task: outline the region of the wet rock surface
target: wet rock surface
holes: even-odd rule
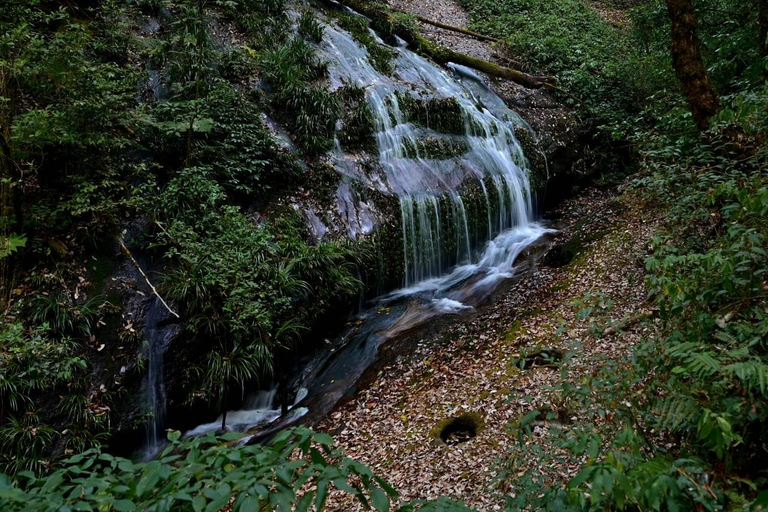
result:
[[[535,133],[535,148],[542,153],[547,162],[532,170],[541,175],[541,189],[544,182],[555,179],[567,179],[572,170],[572,164],[578,159],[581,134],[578,121],[572,110],[545,88],[530,89],[513,82],[489,77],[480,73],[487,85],[527,122]],[[425,37],[450,49],[504,66],[519,68],[514,55],[507,55],[502,47],[497,43],[479,40],[470,36],[416,21]],[[427,19],[462,28],[469,28],[469,15],[456,0],[434,0],[427,2],[416,0],[389,0],[390,7],[396,10],[421,16]],[[532,150],[526,148],[529,159]]]

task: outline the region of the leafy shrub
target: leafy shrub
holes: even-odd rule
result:
[[[88,451],[70,458],[65,466],[42,480],[30,474],[20,475],[16,483],[4,476],[0,480],[0,504],[3,510],[32,512],[74,507],[79,510],[176,510],[180,511],[219,510],[231,503],[233,511],[261,510],[265,507],[275,510],[307,509],[314,504],[317,510],[322,510],[332,485],[352,495],[366,504],[372,502],[378,510],[389,510],[389,496],[396,497],[394,490],[382,479],[373,475],[368,468],[332,451],[332,441],[328,436],[303,429],[297,429],[280,433],[268,446],[256,445],[240,447],[209,437],[181,443],[178,432],[171,434],[172,443],[156,461],[137,463],[94,450]]]
[[[158,205],[157,216],[166,226],[159,236],[172,269],[165,276],[163,286],[168,297],[177,301],[196,340],[207,345],[209,352],[208,367],[215,369],[204,385],[208,397],[225,395],[230,383],[237,383],[240,388],[245,381],[270,375],[274,351],[289,342],[300,331],[311,327],[316,319],[339,304],[349,301],[361,289],[351,264],[352,248],[333,244],[307,245],[297,218],[286,217],[273,221],[273,227],[266,223],[259,224],[228,203],[225,191],[213,178],[211,168],[186,168],[169,183]],[[211,347],[211,338],[218,341],[220,345]],[[235,360],[234,353],[242,356]]]
[[[279,148],[270,132],[264,127],[260,113],[254,104],[244,95],[225,83],[221,83],[212,92],[207,101],[203,116],[212,120],[212,128],[206,139],[202,144],[197,158],[203,161],[210,162],[217,181],[236,197],[246,200],[258,192],[262,194],[278,183],[283,189],[288,187],[301,169],[295,157]]]
[[[0,329],[0,377],[0,418],[3,422],[0,431],[4,455],[0,459],[7,473],[16,473],[23,470],[43,470],[44,462],[59,436],[51,427],[41,422],[35,411],[35,399],[44,394],[56,391],[75,381],[76,376],[86,369],[86,362],[79,354],[78,346],[71,338],[51,339],[47,326],[29,331],[19,323],[5,323]]]
[[[603,361],[583,381],[563,384],[550,391],[557,410],[531,412],[515,424],[522,434],[520,445],[512,451],[506,474],[525,473],[513,482],[502,476],[503,484],[516,493],[508,501],[508,509],[582,510],[631,508],[641,510],[716,510],[745,508],[766,485],[768,386],[768,322],[765,272],[768,267],[768,182],[762,138],[768,128],[768,115],[755,105],[764,105],[768,97],[757,91],[730,98],[709,134],[671,137],[666,129],[647,136],[642,156],[646,172],[633,183],[649,204],[666,208],[668,221],[662,234],[652,242],[651,253],[646,260],[648,297],[659,307],[661,335],[645,340],[627,362]],[[551,475],[521,469],[515,464],[522,452],[548,458],[544,467],[580,466],[579,472],[564,485],[553,484]],[[534,422],[543,416],[553,424],[549,431],[556,450],[551,450],[528,438]],[[687,124],[676,112],[669,112],[670,125],[679,126]],[[740,125],[738,143],[726,130]],[[583,320],[595,309],[587,306],[578,313]],[[560,417],[575,419],[573,423],[557,424]],[[766,494],[759,495],[753,506],[764,503]]]
[[[346,457],[333,448],[333,441],[329,436],[301,428],[281,432],[267,445],[236,446],[237,436],[229,435],[220,440],[210,437],[181,442],[177,431],[168,436],[172,442],[155,462],[137,463],[94,450],[71,457],[65,466],[43,479],[27,474],[20,475],[15,482],[0,475],[0,506],[7,512],[31,512],[68,509],[83,510],[112,510],[127,512],[136,510],[213,511],[228,507],[235,512],[261,510],[289,511],[294,510],[324,510],[330,490],[336,489],[352,497],[364,506],[382,512],[396,509],[391,502],[398,497],[397,492],[382,478],[372,473],[369,468]],[[396,508],[400,512],[470,512],[463,504],[442,498],[432,502],[415,501]]]

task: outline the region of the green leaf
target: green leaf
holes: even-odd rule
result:
[[[315,506],[316,511],[319,511],[323,509],[327,498],[328,488],[328,480],[324,479],[320,479],[317,483]]]
[[[388,512],[390,507],[389,498],[385,492],[378,487],[372,486],[370,490],[371,494],[371,498],[372,504],[375,509],[380,512]]]
[[[8,236],[0,236],[0,258],[4,258],[26,246],[27,238],[23,235],[13,233]]]
[[[750,507],[751,512],[759,512],[768,508],[768,490],[763,490],[752,503]]]
[[[128,500],[118,500],[113,503],[113,507],[115,511],[122,512],[130,512],[136,509],[135,505],[132,501]]]
[[[319,444],[327,446],[331,446],[335,443],[332,437],[326,433],[314,433],[314,440]]]

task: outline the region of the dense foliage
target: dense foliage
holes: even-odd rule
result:
[[[331,451],[331,439],[302,430],[281,433],[270,445],[237,447],[212,438],[174,443],[154,462],[136,463],[100,452],[125,391],[118,375],[141,371],[134,362],[141,340],[131,322],[119,317],[121,296],[107,286],[109,252],[135,230],[129,246],[163,265],[151,276],[186,321],[183,384],[189,401],[203,399],[223,408],[231,394],[271,374],[275,360],[329,313],[361,292],[354,265],[361,249],[337,242],[311,243],[296,213],[281,198],[292,193],[307,176],[303,163],[330,149],[340,120],[340,143],[355,149],[371,143],[371,120],[359,88],[349,86],[330,93],[322,83],[327,68],[314,51],[324,29],[308,10],[290,18],[284,0],[146,0],[64,3],[23,0],[5,3],[0,10],[0,348],[0,429],[3,471],[11,476],[0,478],[0,504],[3,510],[203,510],[322,509],[330,484],[381,511],[390,509],[394,491],[366,468]],[[765,141],[768,125],[765,47],[757,17],[762,11],[754,1],[700,0],[695,5],[707,69],[724,107],[705,134],[697,131],[672,71],[666,5],[659,0],[602,2],[599,6],[577,0],[461,0],[471,13],[474,29],[502,38],[504,47],[528,69],[554,74],[607,157],[616,141],[632,150],[639,172],[628,192],[667,212],[669,221],[652,245],[646,262],[648,291],[662,323],[661,336],[646,339],[629,361],[607,361],[582,382],[567,382],[551,391],[577,423],[558,424],[560,411],[534,411],[514,423],[521,442],[500,466],[499,487],[508,492],[508,510],[567,510],[712,511],[767,507],[768,413],[768,284],[768,183]],[[361,18],[338,13],[338,21],[368,48],[379,71],[389,72],[391,55],[375,42]],[[569,482],[553,482],[515,465],[523,451],[551,465],[575,464],[581,469]],[[550,453],[528,438],[534,422],[546,417],[561,451]],[[264,121],[267,114],[285,125],[298,153],[286,149]],[[466,510],[461,504],[442,500],[404,505],[400,510]],[[463,150],[439,147],[437,153]]]
[[[535,2],[463,0],[471,10],[477,28],[499,36],[529,66],[555,73],[568,90],[579,98],[582,111],[614,137],[623,139],[634,149],[641,172],[629,193],[667,211],[669,221],[654,243],[646,262],[649,299],[657,306],[663,326],[660,337],[645,340],[628,362],[607,361],[584,382],[564,384],[551,391],[564,410],[532,412],[513,425],[521,431],[521,445],[508,457],[511,462],[501,482],[514,496],[508,499],[508,509],[585,510],[715,510],[744,508],[768,485],[766,425],[768,406],[768,334],[766,290],[768,207],[765,136],[768,131],[768,94],[763,77],[767,64],[760,48],[757,2],[695,2],[706,66],[724,107],[705,134],[697,131],[671,69],[669,24],[665,2],[606,2],[597,9],[578,1]],[[582,470],[562,487],[540,473],[522,470],[515,463],[522,451],[548,460],[554,468],[580,463]],[[554,423],[550,431],[563,451],[553,454],[528,437],[533,421],[545,417]],[[579,418],[572,424],[559,424],[560,414]],[[752,507],[764,507],[768,495],[762,493]]]
[[[90,511],[101,510],[128,512],[136,510],[214,512],[224,509],[246,512],[258,510],[291,511],[323,510],[331,490],[343,491],[367,507],[383,512],[395,509],[390,500],[398,495],[383,479],[371,473],[369,468],[343,456],[333,449],[331,437],[304,429],[282,431],[269,445],[238,446],[238,435],[229,434],[218,438],[208,437],[186,442],[179,441],[179,432],[171,434],[171,443],[155,461],[138,463],[101,452],[96,449],[79,454],[66,461],[66,465],[42,480],[30,472],[19,475],[20,484],[14,485],[4,476],[0,476],[0,506],[7,512],[70,510]],[[439,512],[444,511],[469,512],[465,506],[445,499],[429,502],[416,501],[396,508],[400,512]]]
[[[314,53],[323,28],[308,13],[295,33],[283,2],[189,0],[104,2],[76,5],[26,0],[3,5],[0,11],[0,116],[2,127],[2,182],[0,218],[0,263],[3,310],[0,420],[4,434],[3,464],[9,472],[47,467],[52,460],[102,441],[115,411],[121,414],[123,385],[141,371],[134,355],[141,350],[141,326],[125,320],[125,301],[110,261],[123,242],[153,266],[146,269],[159,290],[184,317],[184,368],[179,385],[187,401],[202,400],[223,408],[232,392],[271,376],[277,353],[287,354],[330,311],[344,311],[361,292],[354,263],[360,252],[346,243],[313,243],[298,216],[282,198],[295,192],[307,172],[300,161],[328,149],[345,99],[321,86],[326,67]],[[265,113],[283,120],[300,151],[296,154],[278,140],[265,121]]]

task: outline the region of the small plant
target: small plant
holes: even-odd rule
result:
[[[40,324],[47,323],[52,330],[64,334],[82,334],[89,335],[92,331],[96,321],[101,314],[102,309],[106,303],[102,297],[94,297],[82,303],[77,303],[70,298],[68,293],[60,292],[46,295],[40,294],[33,298],[30,305],[32,321]]]
[[[304,10],[298,20],[298,31],[300,35],[311,42],[318,43],[322,40],[324,31],[323,27],[311,12]]]
[[[378,43],[371,32],[366,19],[356,14],[340,13],[337,17],[337,21],[341,27],[350,32],[355,39],[367,50],[372,66],[381,73],[387,75],[392,73],[392,67],[391,60],[394,58],[395,54],[392,50]]]
[[[29,471],[40,474],[44,472],[50,464],[49,456],[58,437],[58,433],[48,425],[42,424],[36,414],[29,412],[23,415],[11,417],[0,429],[1,444],[3,449],[3,455],[0,459],[7,474],[15,475],[23,471]]]

